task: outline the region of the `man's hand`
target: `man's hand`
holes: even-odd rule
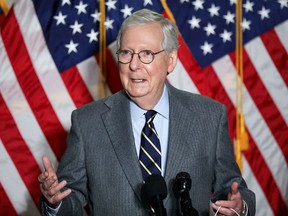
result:
[[[243,207],[243,202],[241,194],[238,189],[238,184],[237,182],[233,182],[233,183],[231,186],[230,191],[228,195],[227,200],[219,200],[214,203],[211,204],[212,207],[216,212],[219,208],[218,215],[235,216],[235,210],[239,215],[243,215],[241,214]]]
[[[64,180],[59,183],[54,169],[52,166],[50,161],[47,156],[43,156],[42,161],[44,166],[44,170],[38,177],[38,179],[40,186],[41,191],[43,195],[46,199],[48,203],[47,204],[53,208],[55,208],[60,204],[63,199],[71,193],[71,189],[68,189],[62,192],[60,190],[68,183]]]

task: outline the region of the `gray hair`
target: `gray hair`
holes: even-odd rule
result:
[[[150,10],[146,9],[142,9],[142,10],[137,11],[134,13],[123,22],[118,34],[116,44],[117,42],[117,49],[120,49],[121,38],[123,33],[127,28],[143,24],[145,24],[153,22],[158,22],[160,25],[162,29],[164,37],[164,39],[162,43],[163,48],[166,52],[170,52],[174,49],[178,50],[178,29],[176,25],[166,18],[160,14]]]

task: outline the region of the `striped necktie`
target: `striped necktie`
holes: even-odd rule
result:
[[[150,110],[145,114],[146,122],[142,131],[141,138],[141,145],[139,159],[141,167],[143,177],[144,181],[149,175],[153,174],[157,174],[161,175],[161,150],[159,138],[154,126],[153,121],[157,113],[157,112],[153,110]]]

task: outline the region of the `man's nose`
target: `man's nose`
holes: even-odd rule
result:
[[[133,53],[132,59],[130,63],[130,66],[131,70],[135,70],[138,69],[142,62],[140,61],[139,56],[139,55],[135,53],[134,55]]]

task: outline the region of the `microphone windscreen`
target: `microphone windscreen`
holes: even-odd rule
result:
[[[146,178],[145,183],[142,187],[141,192],[141,194],[143,202],[150,204],[153,202],[154,198],[159,196],[162,200],[166,198],[167,194],[167,187],[166,183],[164,179],[161,175],[155,174],[151,174],[153,175],[150,175]]]
[[[175,197],[178,198],[182,192],[189,192],[190,188],[191,190],[191,185],[192,181],[190,175],[186,172],[181,172],[177,174],[175,179],[174,181],[173,188],[173,192]]]

